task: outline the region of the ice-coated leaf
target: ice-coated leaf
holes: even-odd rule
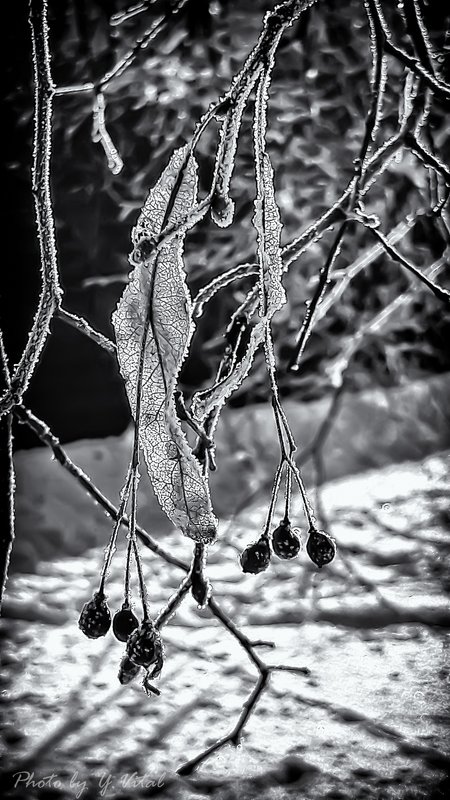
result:
[[[234,166],[236,151],[243,113],[249,97],[257,78],[259,70],[254,68],[247,76],[242,87],[223,121],[220,133],[220,140],[215,163],[215,190],[212,198],[211,209],[211,217],[219,227],[226,227],[230,225],[233,219],[234,209],[234,203],[229,196],[229,188]]]
[[[267,315],[269,320],[277,310],[283,306],[286,301],[286,296],[281,280],[283,268],[280,245],[281,229],[279,210],[275,200],[273,170],[268,155],[264,153],[262,159],[260,180],[258,182],[258,192],[255,202],[255,213],[252,221],[257,231],[258,251],[258,258],[260,269],[261,307],[264,315]]]
[[[234,365],[233,370],[214,386],[209,389],[196,393],[192,402],[192,412],[197,419],[202,420],[214,409],[223,406],[230,395],[239,387],[250,371],[256,351],[265,338],[266,327],[274,315],[285,303],[286,297],[281,281],[283,266],[280,247],[281,225],[279,213],[275,198],[273,180],[273,171],[268,156],[263,156],[261,178],[258,187],[258,195],[255,202],[255,214],[253,220],[258,234],[258,250],[260,269],[261,299],[261,318],[252,328],[247,349],[242,359]]]
[[[162,244],[159,250],[136,265],[113,316],[119,363],[133,416],[135,415],[139,381],[141,384],[141,400],[139,437],[149,476],[160,505],[175,526],[179,526],[186,535],[199,542],[210,542],[215,538],[217,522],[212,511],[207,480],[198,461],[192,453],[175,411],[174,394],[178,373],[186,355],[193,330],[191,301],[185,280],[182,257],[185,231],[185,226],[171,240]],[[186,211],[196,203],[197,171],[195,160],[185,147],[176,151],[147,199],[133,234],[133,242],[137,247],[146,238],[153,239],[166,224],[175,225],[186,216]]]

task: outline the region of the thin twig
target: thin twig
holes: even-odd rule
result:
[[[232,731],[219,739],[195,757],[185,763],[177,769],[177,773],[184,776],[190,775],[199,765],[215,752],[223,747],[227,744],[238,745],[240,741],[243,729],[262,694],[267,684],[269,678],[270,670],[266,667],[260,674],[254,687],[244,704],[238,719]]]
[[[61,320],[77,330],[81,333],[87,336],[98,345],[108,352],[115,355],[116,353],[116,346],[111,340],[96,330],[82,317],[71,313],[60,307],[57,311],[57,318]]]
[[[92,141],[95,143],[100,142],[107,158],[108,167],[111,171],[113,175],[119,174],[123,168],[123,161],[106,127],[106,117],[105,119],[106,108],[105,95],[101,92],[95,93],[92,115],[93,122],[92,131]]]
[[[364,131],[358,155],[355,160],[354,177],[349,187],[350,193],[348,204],[348,209],[351,213],[359,204],[362,187],[363,171],[367,166],[367,154],[374,138],[381,114],[386,78],[386,68],[382,37],[379,28],[374,22],[370,9],[370,0],[365,0],[365,7],[370,29],[372,60],[371,89],[371,100],[366,116]],[[333,241],[326,260],[319,272],[319,278],[312,298],[307,302],[307,306],[289,365],[289,369],[295,371],[299,370],[303,353],[314,323],[317,309],[325,293],[335,263],[340,251],[349,223],[348,218],[340,226]]]
[[[399,7],[405,20],[407,30],[417,56],[425,69],[436,78],[433,58],[430,43],[421,12],[420,6],[418,0],[403,0],[403,2]]]
[[[58,440],[45,423],[22,405],[17,405],[14,409],[15,416],[24,423],[37,435],[39,439],[51,449],[56,459],[81,485],[88,493],[107,513],[115,522],[119,516],[119,511],[100,491],[82,469],[72,461]],[[189,570],[188,566],[163,548],[138,524],[136,531],[142,542],[150,549],[161,557],[167,562],[185,571]],[[122,520],[122,524],[128,527],[129,521],[125,515]]]
[[[33,55],[34,93],[34,135],[32,181],[32,189],[35,205],[37,230],[39,242],[42,284],[42,289],[35,318],[23,353],[18,364],[11,375],[11,385],[0,401],[0,416],[12,409],[14,403],[19,402],[27,388],[32,375],[38,363],[41,352],[50,331],[50,323],[61,302],[62,291],[59,284],[54,219],[50,187],[51,134],[54,90],[50,66],[47,14],[47,0],[30,0],[30,21]]]
[[[440,159],[425,148],[420,142],[417,137],[412,134],[408,134],[404,142],[424,165],[431,168],[436,172],[442,176],[448,186],[450,187],[450,171]]]
[[[395,261],[403,266],[429,288],[438,299],[448,305],[450,302],[450,293],[436,284],[400,253],[377,228],[370,226],[366,226],[383,246],[387,254]],[[363,225],[365,220],[361,219]]]
[[[110,21],[110,26],[118,26],[132,18],[147,10],[151,6],[158,0],[142,0],[144,1],[132,5],[125,9],[111,16]]]
[[[450,86],[432,73],[420,62],[416,58],[412,57],[401,48],[393,44],[391,33],[386,22],[379,0],[367,0],[370,6],[370,10],[380,35],[384,40],[384,47],[387,53],[395,57],[397,60],[423,80],[436,96],[444,100],[450,100]]]
[[[127,51],[110,70],[109,70],[96,82],[91,81],[83,84],[57,87],[55,93],[57,95],[79,94],[89,92],[104,92],[114,80],[122,75],[134,62],[139,54],[166,28],[168,24],[179,11],[181,11],[187,0],[179,0],[176,4],[170,7],[166,13],[156,18],[151,25],[142,36],[138,38],[132,48]]]
[[[13,444],[12,413],[10,412],[0,422],[0,435],[2,440],[0,450],[1,463],[7,482],[5,513],[2,517],[0,533],[0,610],[2,605],[3,595],[7,579],[10,557],[15,535],[15,474],[13,456]],[[9,389],[11,385],[11,379],[7,355],[4,344],[3,335],[0,328],[0,353],[1,369],[5,386]]]

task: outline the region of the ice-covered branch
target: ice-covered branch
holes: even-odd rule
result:
[[[379,230],[371,226],[365,226],[370,230],[373,235],[381,244],[390,258],[403,266],[429,288],[438,299],[448,305],[450,304],[450,293],[446,290],[439,286],[397,250]]]
[[[69,312],[61,307],[59,307],[57,313],[57,317],[81,333],[85,335],[109,353],[116,354],[116,346],[112,341],[92,327],[84,318]]]
[[[5,506],[0,531],[0,609],[2,604],[3,594],[7,578],[10,556],[15,536],[15,474],[13,458],[13,444],[12,415],[10,411],[0,422],[0,458],[1,470],[5,476],[7,485]],[[3,379],[2,383],[9,389],[11,384],[10,373],[7,354],[5,349],[2,331],[0,329],[0,350],[1,372]]]
[[[103,494],[95,485],[86,473],[74,463],[60,443],[58,439],[51,431],[47,425],[30,411],[20,404],[14,407],[14,413],[18,420],[24,423],[36,434],[43,444],[47,445],[52,451],[56,459],[74,478],[83,488],[106,512],[114,521],[119,517],[118,510]],[[137,526],[136,531],[143,544],[170,564],[187,571],[188,566],[162,548],[142,527]],[[129,522],[127,516],[123,516],[122,524],[128,528]]]
[[[363,171],[368,168],[367,155],[374,139],[381,115],[387,72],[382,35],[372,16],[370,0],[365,0],[365,6],[370,32],[372,62],[371,87],[371,100],[367,111],[363,135],[358,155],[355,160],[354,178],[349,187],[350,194],[347,206],[348,210],[353,211],[359,204],[362,187]],[[308,339],[312,329],[317,309],[325,293],[333,267],[340,252],[344,236],[348,229],[349,221],[345,219],[339,227],[331,246],[324,265],[320,269],[319,276],[315,290],[307,305],[303,320],[298,335],[294,351],[289,364],[290,369],[297,371]]]
[[[411,56],[404,50],[393,43],[391,33],[384,16],[379,0],[368,0],[371,14],[380,36],[383,38],[386,52],[396,58],[401,64],[409,69],[425,82],[425,83],[437,97],[448,102],[450,99],[450,86],[444,81],[434,75],[424,63]]]
[[[51,74],[47,14],[47,0],[30,0],[30,20],[33,54],[34,93],[34,133],[32,183],[32,188],[36,213],[36,220],[40,251],[42,288],[37,310],[26,346],[18,364],[11,375],[11,385],[0,401],[0,415],[10,411],[15,403],[21,400],[39,360],[40,355],[50,330],[50,323],[60,304],[62,294],[59,282],[55,236],[55,229],[50,184],[51,136],[54,88]]]

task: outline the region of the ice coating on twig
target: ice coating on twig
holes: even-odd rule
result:
[[[218,226],[227,227],[232,223],[234,212],[234,203],[229,196],[229,187],[234,168],[237,146],[243,114],[250,94],[256,81],[259,69],[253,71],[246,77],[246,82],[235,99],[231,101],[231,106],[222,124],[215,166],[214,183],[215,187],[211,207],[211,217]]]

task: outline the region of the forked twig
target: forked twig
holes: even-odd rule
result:
[[[30,11],[34,59],[35,95],[35,143],[33,159],[33,184],[40,244],[43,288],[36,317],[19,365],[10,377],[2,340],[0,340],[6,391],[0,401],[0,413],[8,415],[8,456],[12,463],[11,415],[29,427],[52,452],[57,460],[115,522],[112,539],[106,554],[101,589],[105,581],[121,524],[130,529],[129,563],[132,550],[136,555],[145,617],[147,613],[145,587],[140,566],[136,538],[165,561],[185,573],[177,589],[157,616],[154,625],[161,629],[174,614],[201,573],[204,546],[197,544],[191,566],[172,555],[136,523],[139,456],[140,395],[143,372],[140,368],[135,413],[135,435],[132,459],[118,509],[102,494],[89,477],[71,459],[46,424],[23,406],[22,398],[37,363],[55,313],[110,353],[116,353],[116,346],[83,319],[62,309],[58,276],[49,177],[50,165],[52,104],[53,96],[93,90],[95,97],[95,134],[102,143],[115,171],[121,162],[105,128],[103,90],[128,68],[138,54],[167,24],[167,14],[157,20],[138,42],[99,82],[54,90],[50,70],[47,19],[47,0],[31,0]],[[372,95],[355,170],[349,185],[334,205],[295,240],[283,249],[280,276],[327,227],[341,223],[327,258],[300,333],[297,355],[299,359],[311,328],[320,316],[320,304],[345,231],[356,218],[370,228],[380,243],[372,252],[376,258],[382,248],[420,279],[441,299],[448,301],[450,295],[412,265],[394,248],[393,235],[388,239],[366,222],[362,208],[362,200],[401,146],[407,146],[430,168],[449,181],[448,168],[419,142],[420,127],[430,107],[415,97],[394,135],[371,155],[371,150],[379,120],[384,88],[385,52],[390,53],[421,78],[419,82],[440,98],[450,98],[450,88],[434,74],[432,60],[423,48],[421,22],[414,28],[419,61],[394,46],[378,0],[365,0],[372,42]],[[188,149],[190,157],[206,127],[220,112],[233,121],[233,106],[240,94],[246,100],[256,84],[255,133],[258,197],[263,208],[268,196],[263,184],[263,171],[268,161],[265,145],[267,95],[276,48],[284,30],[315,0],[286,0],[266,15],[261,36],[223,98],[211,106],[199,121]],[[226,744],[238,745],[247,722],[270,683],[271,674],[278,670],[308,675],[307,667],[265,664],[254,648],[258,646],[240,630],[211,595],[203,603],[243,649],[258,675],[232,729],[177,770],[182,775],[187,775]],[[292,477],[299,486],[309,527],[314,528],[315,520],[294,455],[296,446],[279,397],[270,318],[266,318],[264,344],[275,420],[281,452],[264,533],[268,535],[283,474],[287,472],[285,507],[288,514]],[[344,380],[352,354],[347,349],[329,412],[308,450],[302,453],[299,462],[313,456],[320,472],[323,446],[338,411],[345,387]],[[191,219],[209,207],[220,170],[216,169],[210,193],[172,227],[166,212],[155,249],[159,249],[183,230]],[[260,241],[259,281],[240,308],[240,313],[255,311],[259,293],[261,317],[267,314],[268,294],[264,286],[267,249]],[[210,283],[200,294],[197,305],[198,314],[219,288],[239,277],[255,274],[252,265],[243,265]],[[235,367],[242,329],[230,357],[219,366],[218,380]],[[205,420],[205,441],[212,443],[209,433],[217,420],[213,414]],[[335,711],[326,701],[304,698],[300,701]],[[123,17],[129,19],[149,4],[144,2],[124,12]],[[152,320],[150,311],[143,334],[141,361]],[[389,315],[385,314],[366,326],[364,335],[374,329]],[[399,738],[396,732],[380,724],[376,728],[385,735]],[[181,10],[187,0],[181,0],[170,8],[170,16]],[[226,184],[232,169],[232,157],[227,166]],[[127,503],[131,497],[131,514],[126,516]],[[64,735],[72,730],[70,724],[61,731]],[[425,750],[415,747],[419,755]]]

